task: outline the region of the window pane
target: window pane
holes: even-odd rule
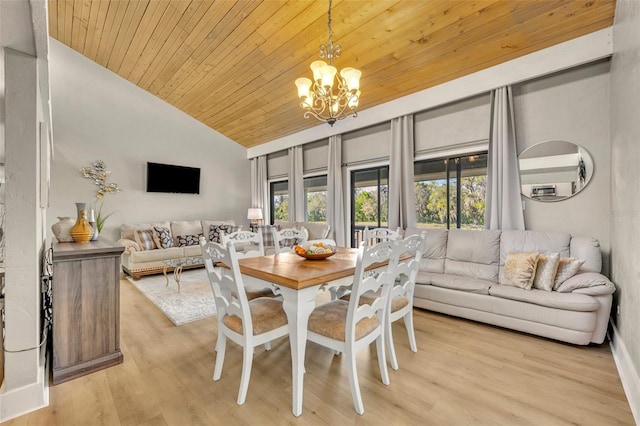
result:
[[[427,227],[446,227],[449,220],[449,227],[454,228],[458,226],[458,218],[460,228],[473,229],[481,229],[484,225],[484,218],[486,191],[487,154],[483,153],[459,157],[429,160],[414,163],[414,179],[416,203],[416,218],[418,226]],[[460,190],[458,201],[458,182]]]
[[[482,154],[478,155],[466,156],[460,158],[461,166],[461,179],[460,222],[460,227],[464,229],[482,229],[484,225],[485,202],[486,196],[487,160],[487,154]]]
[[[384,166],[370,169],[353,171],[351,175],[353,192],[351,201],[352,205],[352,246],[356,248],[362,239],[362,230],[366,227],[372,228],[388,226],[388,167]]]
[[[327,175],[319,176],[307,178],[304,179],[305,212],[306,221],[311,222],[326,222],[327,198]]]
[[[440,159],[415,162],[414,171],[414,177],[416,205],[416,221],[418,226],[431,227],[446,228],[447,224],[447,160]]]
[[[272,220],[279,220],[288,221],[288,202],[289,198],[288,189],[288,181],[283,181],[279,182],[271,182],[271,205],[272,215],[271,213]]]

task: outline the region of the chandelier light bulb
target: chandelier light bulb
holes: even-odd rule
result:
[[[340,75],[345,79],[347,86],[348,91],[356,92],[359,88],[359,82],[362,72],[354,68],[348,67],[341,70]]]
[[[315,61],[311,63],[310,68],[312,70],[313,74],[313,78],[315,82],[320,82],[322,78],[322,76],[321,69],[327,66],[327,64],[323,61]]]

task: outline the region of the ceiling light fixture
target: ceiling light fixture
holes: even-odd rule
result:
[[[326,58],[328,64],[323,61],[314,61],[310,66],[313,73],[313,82],[307,78],[299,78],[295,81],[305,118],[312,116],[321,121],[325,121],[332,126],[338,120],[344,119],[350,114],[357,116],[356,110],[360,98],[359,81],[362,72],[352,67],[344,68],[338,73],[334,65],[334,58],[339,57],[341,53],[341,45],[332,43],[331,12],[332,0],[329,0],[328,23],[329,36],[327,45],[320,45],[320,58]]]

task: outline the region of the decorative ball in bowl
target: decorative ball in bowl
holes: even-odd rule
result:
[[[302,257],[306,259],[315,260],[320,260],[328,258],[336,253],[336,248],[325,244],[321,242],[315,243],[307,243],[300,245],[294,247],[295,253]]]

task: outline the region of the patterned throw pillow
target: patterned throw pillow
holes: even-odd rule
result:
[[[292,248],[305,242],[301,239],[296,237],[294,238],[286,238],[281,240],[281,247],[287,247]]]
[[[158,248],[154,240],[154,233],[152,229],[137,229],[134,234],[135,241],[136,241],[143,251],[156,249]]]
[[[582,265],[586,261],[582,259],[570,258],[560,258],[558,267],[557,272],[554,283],[553,290],[557,290],[563,282],[572,277],[576,274]]]
[[[239,231],[242,227],[228,224],[220,224],[218,225],[210,225],[210,227],[208,235],[208,239],[210,242],[221,243],[221,233],[223,232],[228,235],[230,233]]]
[[[170,229],[165,227],[154,227],[154,240],[156,244],[159,248],[169,248],[173,247],[173,240]]]
[[[540,254],[537,265],[535,277],[534,276],[533,288],[540,289],[551,292],[553,289],[556,275],[558,268],[560,256],[559,253],[551,253],[547,254]]]
[[[266,247],[275,245],[273,237],[272,230],[275,226],[273,225],[264,225],[258,227],[258,232],[262,232],[263,241],[263,245]]]
[[[526,290],[530,290],[533,284],[538,260],[540,254],[536,252],[532,253],[509,253],[505,262],[503,276],[501,284],[515,286]]]
[[[201,234],[197,235],[182,235],[177,237],[178,243],[178,247],[182,247],[198,245],[199,243],[199,238],[204,235]]]

